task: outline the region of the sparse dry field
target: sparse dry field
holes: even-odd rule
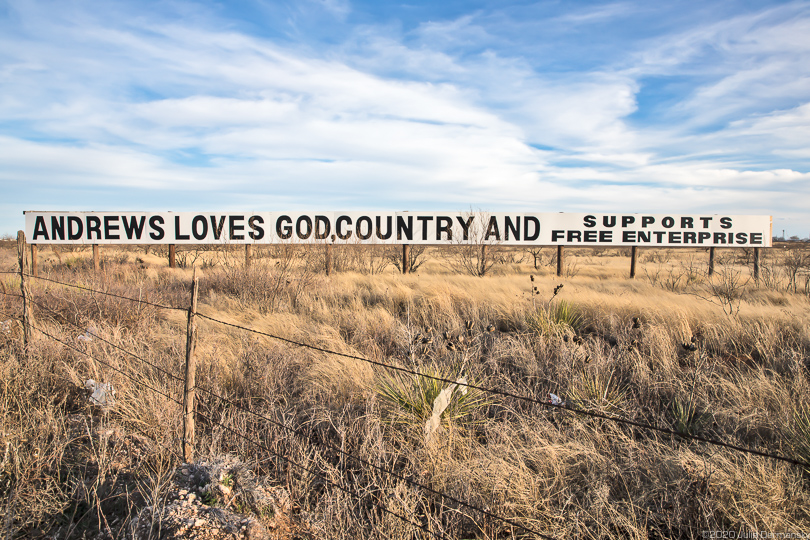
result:
[[[455,380],[463,375],[468,382],[545,402],[551,392],[568,401],[569,408],[602,413],[810,462],[810,311],[806,251],[777,248],[764,251],[761,282],[750,281],[750,252],[719,249],[716,274],[708,279],[706,251],[642,250],[637,279],[628,280],[629,258],[615,250],[567,250],[566,277],[555,277],[550,247],[540,253],[539,265],[519,251],[505,252],[485,278],[460,274],[447,259],[452,254],[429,250],[415,274],[403,276],[372,252],[336,249],[333,276],[323,275],[323,252],[279,248],[259,250],[249,270],[243,267],[242,253],[187,253],[180,262],[202,268],[199,312],[224,321],[324,348]],[[202,392],[198,393],[197,458],[233,454],[291,495],[292,507],[282,516],[247,502],[210,495],[204,503],[256,516],[276,538],[539,538],[335,452],[334,448],[553,538],[704,538],[704,531],[810,533],[810,472],[794,465],[506,397],[455,390],[439,427],[427,441],[424,431],[437,391],[447,387],[353,359],[304,348],[200,319],[197,384],[297,431],[283,429]],[[136,516],[159,514],[173,487],[182,430],[180,406],[116,371],[36,332],[26,359],[15,322],[0,333],[0,496],[1,534],[13,537],[132,537]],[[181,378],[184,366],[186,314],[33,280],[35,326],[178,400],[183,385],[102,341],[76,342],[80,326]],[[40,276],[160,304],[188,307],[191,269],[167,269],[164,253],[105,249],[101,274],[94,275],[89,251],[56,252],[40,250]],[[116,406],[104,414],[88,404],[84,381],[112,382],[118,393]],[[0,323],[20,314],[19,299],[0,295]],[[16,252],[10,242],[0,250],[0,271],[17,271]],[[236,430],[314,472],[297,468],[229,430]],[[19,293],[19,277],[0,273],[4,292]],[[374,505],[406,516],[424,527],[410,525]],[[137,534],[159,537],[158,527]]]

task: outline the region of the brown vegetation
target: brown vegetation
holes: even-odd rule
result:
[[[754,282],[743,250],[718,251],[715,276],[708,276],[705,251],[643,251],[637,280],[627,280],[629,261],[621,250],[568,250],[569,277],[555,278],[552,251],[530,254],[492,248],[485,278],[458,274],[448,262],[453,252],[429,250],[416,275],[399,275],[382,249],[374,256],[348,250],[330,278],[323,274],[323,250],[296,248],[257,249],[250,269],[243,268],[242,253],[199,253],[196,263],[203,271],[199,312],[221,320],[315,346],[418,371],[427,379],[389,371],[354,358],[323,353],[200,319],[197,384],[295,431],[291,432],[199,391],[197,455],[202,460],[233,454],[292,497],[287,515],[222,499],[206,501],[260,519],[279,538],[482,538],[534,538],[538,537],[413,485],[413,481],[554,538],[701,538],[703,531],[807,532],[810,527],[810,472],[794,465],[496,395],[464,394],[456,387],[436,433],[426,438],[424,427],[438,393],[449,384],[428,384],[433,374],[547,402],[551,392],[575,409],[595,411],[797,459],[810,461],[810,308],[804,263],[790,250],[766,250],[761,281]],[[129,537],[136,533],[135,520],[147,506],[152,517],[168,502],[180,450],[181,406],[158,393],[180,400],[183,384],[160,371],[183,376],[185,313],[33,280],[35,325],[79,351],[36,333],[28,351],[22,351],[16,322],[0,331],[0,496],[1,534],[16,537]],[[40,273],[45,277],[163,305],[187,308],[190,269],[167,269],[164,253],[105,250],[101,273],[95,276],[88,252],[40,250]],[[89,404],[84,387],[86,379],[113,383],[117,404],[105,411]],[[19,315],[19,300],[0,294],[0,323]],[[76,337],[92,325],[95,334],[144,359],[148,365],[99,339],[79,342]],[[16,271],[15,253],[0,250],[0,271]],[[20,292],[16,276],[0,274],[1,292]],[[420,529],[376,506],[418,522]],[[284,455],[309,472],[273,454]]]

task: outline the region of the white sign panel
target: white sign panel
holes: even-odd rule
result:
[[[767,247],[771,245],[771,217],[734,215],[596,214],[552,213],[420,212],[253,212],[249,213],[187,212],[30,212],[25,212],[25,233],[29,242],[35,244],[262,244],[289,243],[382,244],[417,244],[440,245],[467,244],[599,246],[739,247]]]

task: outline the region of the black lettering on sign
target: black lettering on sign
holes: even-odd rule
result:
[[[390,238],[393,232],[393,220],[391,215],[386,216],[386,233],[382,233],[381,216],[376,216],[376,235],[378,239],[385,240]]]
[[[651,232],[639,231],[637,233],[637,242],[640,243],[644,242],[645,243],[650,243],[651,239]]]
[[[510,238],[510,231],[513,235],[514,239],[519,241],[521,239],[520,232],[520,217],[517,217],[514,223],[509,216],[505,216],[505,239],[507,242]]]
[[[656,243],[660,244],[664,242],[663,241],[662,239],[666,233],[665,231],[655,231],[652,233],[656,238]]]
[[[428,230],[427,223],[433,220],[433,216],[418,216],[417,219],[421,223],[422,233],[422,240],[427,241]]]
[[[315,215],[315,240],[322,240],[328,238],[331,232],[331,224],[327,216],[320,215]]]
[[[750,244],[755,245],[761,245],[762,243],[762,234],[760,233],[751,233],[750,236]]]
[[[684,244],[689,243],[694,244],[696,243],[696,239],[697,233],[693,232],[684,232],[683,235],[683,242]]]
[[[313,229],[313,224],[311,219],[307,216],[300,216],[296,222],[296,234],[298,238],[303,240],[309,238],[312,233]],[[302,230],[302,225],[306,225],[305,230]]]
[[[582,231],[570,230],[568,231],[567,232],[567,241],[572,243],[575,239],[578,243],[582,241]]]
[[[128,240],[132,240],[134,235],[134,238],[140,241],[145,223],[145,216],[135,217],[137,216],[131,216],[128,222],[126,216],[122,217],[125,234]]]
[[[629,225],[635,222],[635,217],[633,216],[622,216],[622,227],[625,228]]]
[[[438,241],[442,240],[441,236],[443,232],[446,234],[446,240],[451,241],[452,239],[452,225],[453,223],[451,218],[446,216],[441,216],[437,218],[436,239]]]
[[[36,216],[35,221],[35,225],[33,237],[34,241],[38,240],[40,235],[44,236],[44,240],[49,240],[49,237],[47,229],[44,218],[41,216]]]
[[[203,240],[207,237],[208,231],[208,223],[205,216],[197,215],[192,220],[192,234],[196,240]],[[200,225],[202,226],[200,229]]]
[[[180,216],[175,216],[175,240],[189,240],[190,238],[191,237],[187,234],[185,235],[181,234],[180,229]]]
[[[356,236],[362,240],[366,240],[370,238],[373,234],[372,225],[372,221],[370,217],[366,216],[361,216],[356,223]],[[365,224],[366,232],[362,232],[363,224]]]
[[[704,230],[705,228],[709,228],[709,222],[714,218],[710,217],[701,217],[699,218],[702,222]]]
[[[463,220],[461,216],[457,216],[457,220],[458,220],[462,228],[463,232],[463,240],[469,240],[469,229],[473,220],[474,220],[474,216],[470,216],[467,220]]]
[[[662,226],[665,228],[671,228],[673,227],[675,222],[674,218],[668,216],[662,219]]]
[[[52,239],[57,240],[65,240],[64,216],[59,216],[57,220],[57,216],[52,216],[51,219]]]
[[[487,229],[485,234],[484,241],[489,240],[490,236],[494,236],[497,242],[501,240],[499,228],[496,217],[491,215]]]
[[[726,237],[725,233],[719,232],[715,232],[714,235],[714,243],[717,244],[726,244]]]
[[[681,217],[681,223],[680,227],[683,229],[684,228],[693,228],[693,218],[689,217]]]
[[[397,216],[397,240],[402,240],[413,241],[413,216],[407,216],[407,225],[402,216]],[[402,237],[404,232],[404,238]]]
[[[593,230],[588,230],[590,231],[584,231],[584,241],[587,242],[596,242],[597,240],[597,231]]]
[[[672,244],[678,244],[682,243],[681,240],[681,233],[672,231],[668,233],[668,242]]]
[[[116,240],[120,239],[120,235],[117,233],[110,232],[119,230],[119,225],[116,223],[112,223],[119,221],[119,216],[104,216],[104,235],[105,239],[110,240]]]
[[[263,217],[254,215],[249,218],[248,223],[249,227],[251,228],[251,232],[249,234],[250,238],[254,240],[261,240],[264,236],[264,230],[261,226],[264,222]]]
[[[565,231],[561,230],[552,230],[552,241],[555,242],[558,240],[564,240],[565,235]]]
[[[603,225],[606,227],[614,227],[616,224],[616,216],[603,216]]]
[[[335,228],[337,236],[341,239],[344,240],[348,239],[352,233],[351,229],[344,233],[342,231],[341,225],[345,222],[348,226],[352,226],[352,219],[348,216],[342,215],[337,218]]]
[[[711,237],[711,233],[707,232],[699,232],[698,235],[698,242],[699,244],[703,244],[705,240],[709,240]]]
[[[730,217],[721,217],[720,220],[720,225],[722,229],[728,229],[732,227],[732,218]]]
[[[83,234],[83,221],[79,217],[75,216],[68,216],[67,220],[68,238],[70,240],[77,240],[81,238]],[[74,230],[74,224],[77,227]]]
[[[277,219],[276,228],[276,232],[280,239],[284,240],[289,239],[292,235],[292,227],[291,225],[292,221],[290,217],[286,215],[282,215]]]
[[[748,235],[745,233],[737,233],[736,236],[736,244],[746,244],[748,240]]]
[[[87,236],[88,240],[92,239],[92,233],[95,232],[96,234],[96,239],[101,239],[101,220],[96,216],[87,216],[86,219]]]
[[[609,243],[612,242],[612,231],[600,231],[599,234],[599,242],[605,242]]]
[[[539,236],[540,232],[540,224],[539,219],[533,216],[524,216],[524,233],[526,241],[532,241],[536,240]],[[534,231],[530,236],[529,231],[529,223],[534,224]]]
[[[214,236],[216,240],[221,240],[221,235],[224,227],[225,219],[224,215],[220,217],[218,224],[216,221],[216,216],[210,216],[211,223],[212,227],[212,231],[214,232]],[[281,217],[286,217],[285,215]]]
[[[655,223],[655,218],[652,216],[642,216],[641,222],[642,226],[642,228],[646,228],[649,225],[651,225]]]
[[[622,234],[622,242],[627,243],[635,243],[636,240],[635,235],[636,235],[635,231],[623,231]]]
[[[586,228],[592,228],[596,226],[596,220],[595,216],[591,215],[586,215],[588,216],[585,216],[583,221]]]
[[[162,227],[164,224],[164,220],[162,216],[157,215],[151,217],[149,221],[150,228],[154,231],[149,235],[152,240],[158,241],[164,239],[165,233]]]
[[[244,221],[245,217],[242,215],[230,215],[229,218],[230,240],[244,240],[244,234],[237,234],[237,231],[243,231],[245,227],[244,225],[235,223],[238,221]]]

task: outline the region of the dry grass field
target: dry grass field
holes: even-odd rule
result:
[[[537,258],[519,251],[490,252],[493,264],[483,277],[463,273],[461,252],[427,250],[416,272],[403,276],[385,259],[381,248],[335,250],[332,276],[323,274],[323,251],[300,248],[262,248],[247,269],[241,252],[181,252],[179,269],[168,269],[164,251],[102,249],[102,270],[95,274],[89,250],[39,250],[39,276],[143,301],[139,303],[32,279],[35,325],[71,347],[35,332],[26,354],[20,343],[20,299],[0,294],[0,385],[0,535],[7,538],[262,537],[247,530],[169,531],[160,524],[180,476],[181,406],[159,393],[181,400],[183,384],[159,370],[183,377],[187,314],[142,302],[187,308],[193,263],[200,269],[200,314],[346,355],[329,354],[199,318],[197,386],[228,399],[228,403],[198,390],[196,460],[235,456],[257,477],[289,494],[289,505],[272,507],[236,496],[231,475],[216,477],[200,495],[206,507],[233,511],[261,522],[271,538],[367,539],[706,538],[709,531],[810,534],[810,470],[785,462],[576,413],[589,411],[810,462],[810,259],[803,249],[764,249],[760,281],[751,280],[751,252],[718,249],[715,275],[707,277],[708,253],[696,250],[642,250],[636,279],[628,280],[629,258],[622,250],[567,249],[565,276],[556,278],[552,249],[541,250]],[[117,402],[104,410],[88,402],[87,379],[113,384]],[[0,271],[17,271],[16,250],[9,241],[0,251]],[[425,430],[442,389],[450,401],[428,437]],[[435,381],[432,376],[532,398],[534,402]],[[19,276],[0,273],[1,292],[19,294]],[[552,393],[566,401],[567,411],[542,405]],[[389,370],[354,357],[406,368],[423,376]],[[509,520],[511,525],[463,505],[458,500]],[[102,339],[76,340],[84,328]]]

